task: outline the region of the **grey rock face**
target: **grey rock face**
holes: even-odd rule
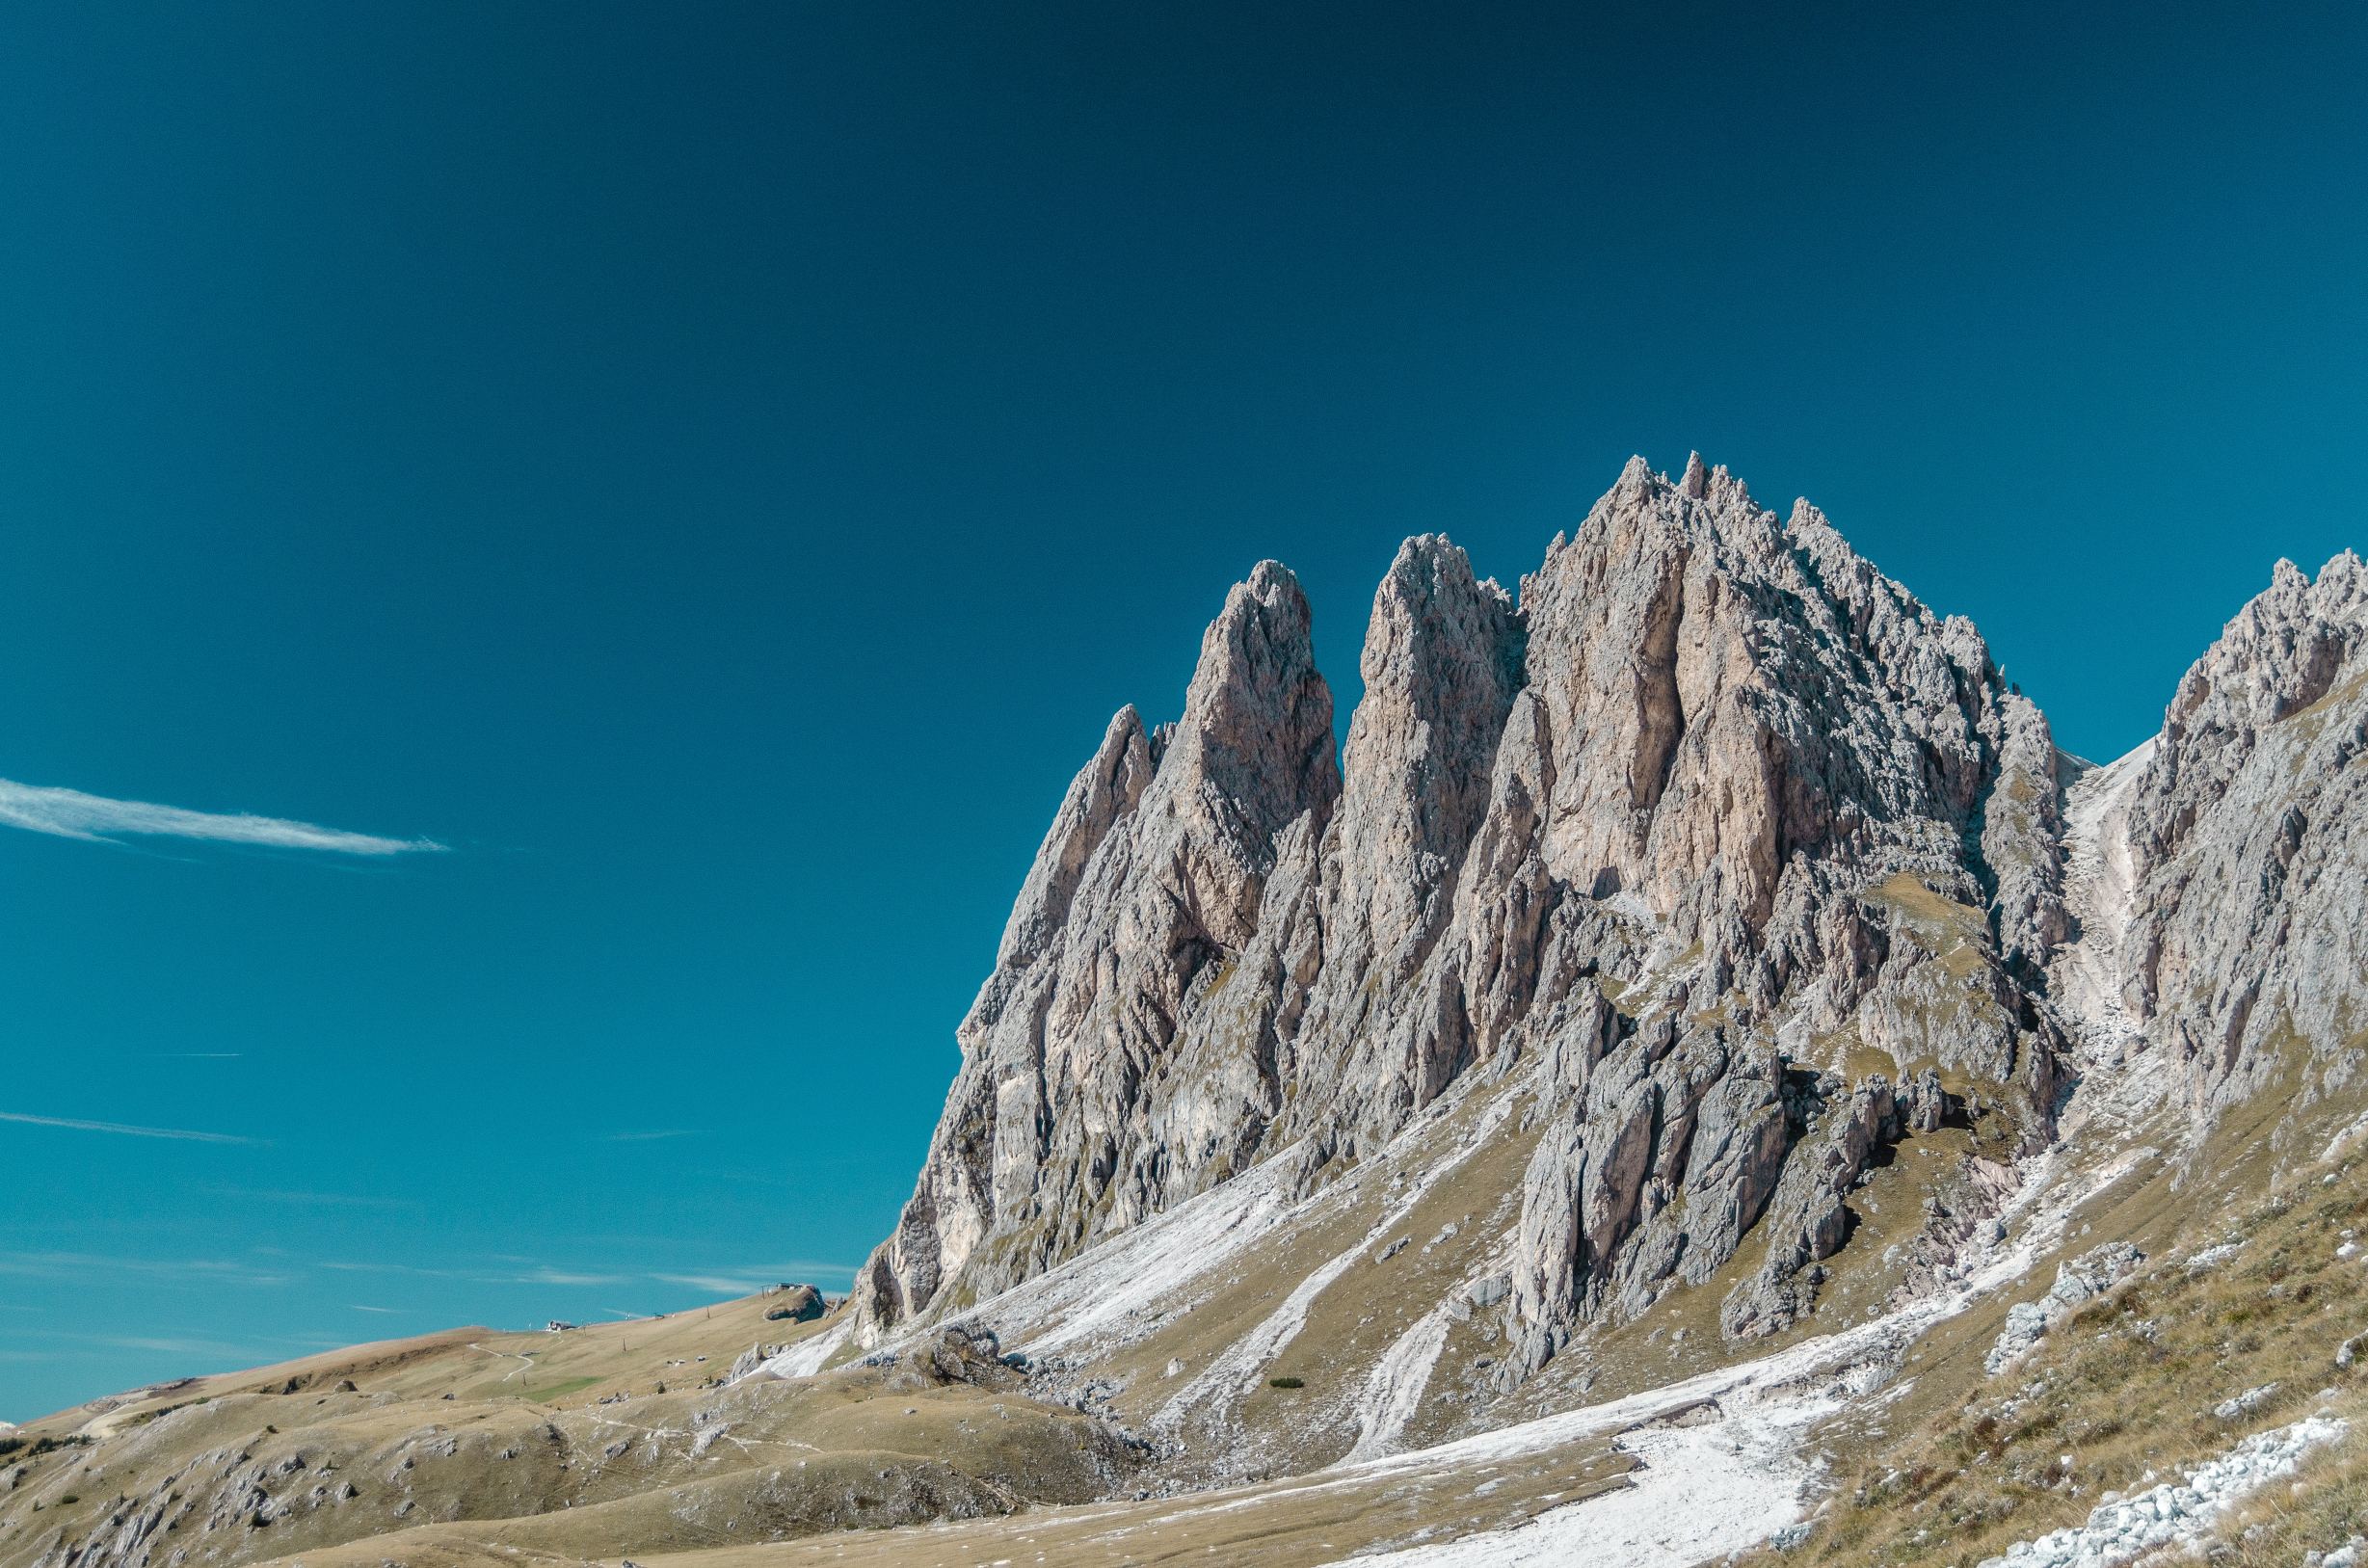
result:
[[[2060,1265],[2057,1278],[2049,1292],[2037,1302],[2016,1303],[2009,1309],[2005,1327],[1984,1359],[1985,1371],[1993,1377],[2035,1346],[2053,1325],[2089,1301],[2104,1294],[2137,1269],[2145,1256],[2126,1240],[2102,1244]]]
[[[1522,629],[1509,597],[1492,581],[1476,581],[1464,552],[1440,536],[1406,541],[1375,597],[1360,669],[1367,689],[1348,729],[1342,805],[1317,852],[1317,970],[1287,1064],[1308,1084],[1308,1104],[1323,1113],[1292,1119],[1292,1129],[1323,1132],[1335,1110],[1345,1108],[1347,1122],[1389,1126],[1435,1096],[1474,1055],[1476,1044],[1429,961],[1453,918],[1464,854],[1490,803],[1492,763],[1521,678]]]
[[[787,1347],[784,1344],[759,1342],[741,1352],[725,1374],[726,1383],[736,1383],[753,1373],[767,1361],[780,1354]]]
[[[812,1321],[824,1316],[827,1308],[821,1292],[816,1287],[805,1284],[774,1286],[763,1292],[767,1297],[776,1298],[765,1312],[766,1321]]]
[[[1030,870],[990,977],[958,1033],[965,1056],[918,1186],[895,1233],[856,1280],[858,1322],[872,1331],[927,1308],[959,1277],[965,1295],[996,1290],[1233,1170],[1281,1104],[1274,1064],[1276,1023],[1296,956],[1255,939],[1289,925],[1290,905],[1308,877],[1310,848],[1340,796],[1329,691],[1314,667],[1306,598],[1287,570],[1268,562],[1234,590],[1207,634],[1180,724],[1154,736],[1131,707],[1114,716],[1100,748],[1073,784]],[[1179,1061],[1195,1066],[1171,1093]]]
[[[1635,1315],[1674,1285],[1705,1283],[1758,1231],[1769,1236],[1763,1263],[1727,1310],[1731,1333],[1768,1332],[1809,1308],[1817,1264],[1848,1238],[1847,1191],[1883,1143],[1951,1117],[2001,1117],[2023,1148],[2050,1135],[2057,1041],[2036,977],[2065,930],[2057,756],[2041,715],[2009,689],[1970,624],[1936,616],[1863,560],[1804,502],[1783,519],[1697,458],[1675,482],[1636,462],[1522,586],[1518,604],[1441,537],[1408,540],[1374,598],[1361,668],[1366,690],[1335,770],[1329,693],[1311,662],[1306,601],[1282,568],[1262,565],[1210,627],[1181,722],[1163,737],[1123,710],[1063,800],[961,1039],[965,1058],[912,1202],[856,1284],[859,1335],[976,1301],[1257,1162],[1286,1155],[1302,1188],[1372,1153],[1467,1074],[1534,1070],[1541,1086],[1508,1282],[1515,1347],[1496,1372],[1518,1379],[1592,1316]]]
[[[2281,561],[2270,588],[2246,606],[2180,683],[2126,810],[2129,856],[2137,881],[2129,930],[2123,939],[2124,1002],[2153,1048],[2171,1052],[2194,1110],[2205,1119],[2291,1068],[2304,1073],[2304,1093],[2368,1038],[2368,1017],[2357,997],[2368,964],[2368,771],[2358,760],[2368,754],[2368,569],[2349,551],[2328,562],[2315,582]]]

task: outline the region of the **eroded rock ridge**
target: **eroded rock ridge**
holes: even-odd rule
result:
[[[1374,597],[1362,662],[1365,690],[1336,765],[1331,696],[1312,658],[1309,606],[1289,571],[1267,562],[1233,591],[1207,634],[1180,722],[1156,732],[1124,708],[1070,788],[1028,875],[990,976],[959,1032],[964,1059],[912,1201],[856,1283],[862,1335],[978,1301],[1263,1160],[1284,1157],[1304,1188],[1368,1156],[1469,1074],[1534,1071],[1530,1126],[1545,1128],[1524,1182],[1511,1294],[1519,1378],[1594,1316],[1633,1316],[1677,1283],[1705,1284],[1753,1239],[1765,1246],[1724,1300],[1727,1333],[1769,1332],[1802,1314],[1852,1221],[1842,1195],[1902,1130],[1979,1118],[2008,1155],[2050,1135],[2059,1041],[2036,978],[2065,930],[2057,754],[2041,714],[2009,687],[1969,622],[1937,616],[1867,562],[1805,501],[1782,518],[1696,457],[1674,481],[1637,460],[1512,597],[1438,535],[1407,540]]]

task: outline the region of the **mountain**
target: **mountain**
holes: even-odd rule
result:
[[[1312,661],[1308,606],[1287,571],[1267,562],[1233,592],[1207,635],[1180,723],[1155,733],[1125,708],[1072,785],[1031,869],[989,979],[959,1032],[965,1060],[902,1223],[860,1276],[858,1334],[868,1344],[908,1320],[984,1300],[1267,1159],[1287,1161],[1290,1193],[1305,1197],[1368,1159],[1464,1078],[1530,1080],[1539,1135],[1509,1242],[1513,1378],[1536,1369],[1585,1321],[1634,1318],[1672,1287],[1706,1285],[1767,1216],[1768,1254],[1721,1309],[1729,1335],[1766,1335],[1809,1310],[1816,1265],[1845,1240],[1848,1186],[1904,1131],[1960,1120],[2004,1150],[2031,1152],[2050,1139],[2061,1043],[2037,981],[2064,929],[2055,750],[2037,708],[2009,691],[1971,624],[1938,617],[1867,563],[1805,502],[1782,520],[1697,458],[1675,483],[1634,461],[1571,539],[1556,541],[1515,601],[1443,537],[1408,540],[1374,598],[1362,666],[1366,693],[1334,770],[1330,697]],[[1879,1060],[1832,1103],[1790,1064],[1844,1064]]]
[[[2120,937],[2129,1015],[2146,1037],[2186,1063],[2186,1097],[2204,1115],[2242,1102],[2287,1070],[2301,1075],[2300,1093],[2316,1096],[2346,1080],[2368,1033],[2358,1001],[2368,952],[2368,772],[2356,765],[2368,747],[2368,570],[2350,552],[2329,563],[2314,583],[2287,562],[2182,680],[2125,805],[2132,882],[2129,927]]]
[[[1224,597],[1175,723],[1120,710],[1060,801],[958,1040],[962,1058],[909,1202],[841,1304],[777,1323],[767,1297],[627,1331],[449,1336],[100,1402],[0,1437],[0,1568],[495,1562],[537,1554],[654,1562],[1329,1562],[1378,1552],[1404,1563],[1689,1563],[1757,1551],[1831,1563],[2089,1562],[2182,1543],[2262,1563],[2351,1550],[2355,1365],[2364,1360],[2368,1008],[2368,569],[2347,552],[2311,578],[2286,563],[2177,684],[2156,737],[2107,767],[2064,754],[1966,620],[1935,615],[1801,501],[1781,517],[1697,457],[1673,479],[1637,461],[1511,593],[1436,535],[1406,541],[1374,596],[1344,747],[1297,580],[1268,561]]]

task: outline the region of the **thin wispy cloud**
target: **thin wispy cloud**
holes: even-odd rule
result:
[[[695,1135],[690,1129],[661,1129],[619,1132],[605,1135],[603,1141],[623,1143],[663,1140]]]
[[[64,837],[107,843],[119,835],[155,836],[377,857],[443,850],[446,846],[427,838],[400,839],[336,830],[299,821],[243,813],[216,813],[136,801],[117,800],[68,788],[30,785],[0,779],[0,825]]]
[[[89,1120],[0,1111],[0,1122],[4,1122],[64,1129],[164,1139],[235,1145],[253,1145],[265,1141],[245,1136],[200,1130],[159,1128]]]
[[[199,1338],[118,1336],[83,1336],[84,1341],[117,1348],[148,1351],[168,1354],[242,1360],[260,1359],[270,1353],[269,1346],[253,1346]]]
[[[82,1280],[95,1275],[114,1274],[142,1278],[278,1288],[292,1283],[292,1276],[283,1269],[262,1268],[235,1260],[189,1260],[115,1257],[78,1253],[0,1251],[0,1275]]]
[[[765,1281],[699,1274],[657,1274],[651,1277],[660,1282],[729,1296],[752,1295],[763,1288]]]
[[[778,1283],[794,1282],[829,1283],[843,1277],[851,1283],[855,1270],[854,1265],[807,1260],[762,1265],[737,1265],[715,1271],[650,1274],[652,1281],[726,1295],[751,1295]]]
[[[400,1310],[372,1305],[351,1304],[351,1310],[363,1313],[381,1315],[400,1315]]]
[[[511,1277],[497,1283],[565,1286],[597,1286],[622,1283],[628,1277],[615,1274],[572,1272],[544,1266],[524,1274]]]

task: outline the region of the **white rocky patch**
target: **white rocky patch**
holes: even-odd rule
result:
[[[1295,1209],[1279,1159],[1197,1196],[1101,1244],[1074,1260],[983,1302],[971,1316],[993,1322],[1004,1341],[1041,1356],[1126,1335],[1131,1321],[1164,1317],[1191,1296],[1193,1285],[1276,1231]]]
[[[1357,1460],[1389,1453],[1419,1409],[1450,1325],[1450,1315],[1444,1304],[1429,1311],[1397,1338],[1370,1370],[1354,1405],[1360,1425],[1359,1436],[1347,1458]]]
[[[1993,1377],[2035,1346],[2055,1323],[2128,1276],[2142,1261],[2144,1256],[2129,1243],[2116,1241],[2103,1244],[2061,1265],[2054,1285],[2045,1297],[2035,1303],[2018,1303],[2009,1309],[2006,1324],[1984,1361],[1985,1371]]]
[[[1254,1329],[1232,1343],[1204,1370],[1163,1406],[1155,1419],[1155,1425],[1173,1427],[1197,1405],[1214,1399],[1237,1398],[1250,1391],[1276,1356],[1297,1336],[1312,1303],[1322,1291],[1369,1255],[1375,1244],[1400,1228],[1434,1187],[1479,1150],[1507,1118],[1514,1103],[1511,1096],[1500,1096],[1479,1117],[1471,1133],[1445,1156],[1427,1167],[1357,1241],[1308,1274],[1277,1309]],[[1450,1221],[1431,1245],[1452,1236],[1458,1227]]]
[[[2065,794],[2065,903],[2078,923],[2078,938],[2059,951],[2050,987],[2059,1006],[2075,1024],[2083,1046],[2117,1053],[2138,1032],[2121,999],[2122,970],[2119,948],[2130,916],[2136,885],[2128,837],[2127,807],[2157,744],[2151,737],[2116,760],[2083,775]]]
[[[1981,1568],[2108,1568],[2168,1546],[2196,1540],[2209,1531],[2221,1514],[2256,1489],[2293,1474],[2309,1449],[2344,1437],[2349,1423],[2339,1419],[2317,1417],[2248,1437],[2224,1456],[2196,1468],[2184,1483],[2163,1483],[2136,1496],[2100,1504],[2084,1526],[2056,1530],[1984,1560]]]
[[[785,1378],[811,1376],[820,1371],[831,1355],[846,1342],[851,1331],[851,1320],[843,1319],[838,1326],[803,1341],[760,1364],[755,1372]]]
[[[1644,1463],[1626,1489],[1550,1511],[1515,1528],[1359,1560],[1407,1568],[1681,1568],[1752,1546],[1803,1518],[1818,1471],[1804,1441],[1808,1428],[1849,1403],[1863,1403],[1895,1373],[1908,1347],[1931,1327],[2028,1274],[2035,1260],[2059,1244],[2070,1212],[2138,1166],[2138,1156],[2124,1154],[2076,1189],[2056,1190],[2062,1156],[2052,1154],[2032,1160],[2029,1179],[2003,1217],[2021,1233],[1982,1261],[1962,1285],[1846,1330],[1642,1394],[1411,1452],[1336,1465],[1331,1474],[1346,1477],[1425,1473],[1515,1458],[1612,1434]],[[1707,1406],[1715,1414],[1700,1423],[1666,1424],[1668,1417]]]
[[[1685,1568],[1754,1546],[1799,1519],[1819,1470],[1801,1442],[1807,1427],[1840,1408],[1837,1397],[1823,1395],[1768,1401],[1701,1426],[1664,1425],[1624,1434],[1613,1446],[1638,1457],[1643,1467],[1624,1489],[1549,1511],[1517,1529],[1490,1533],[1381,1558],[1401,1568]]]

